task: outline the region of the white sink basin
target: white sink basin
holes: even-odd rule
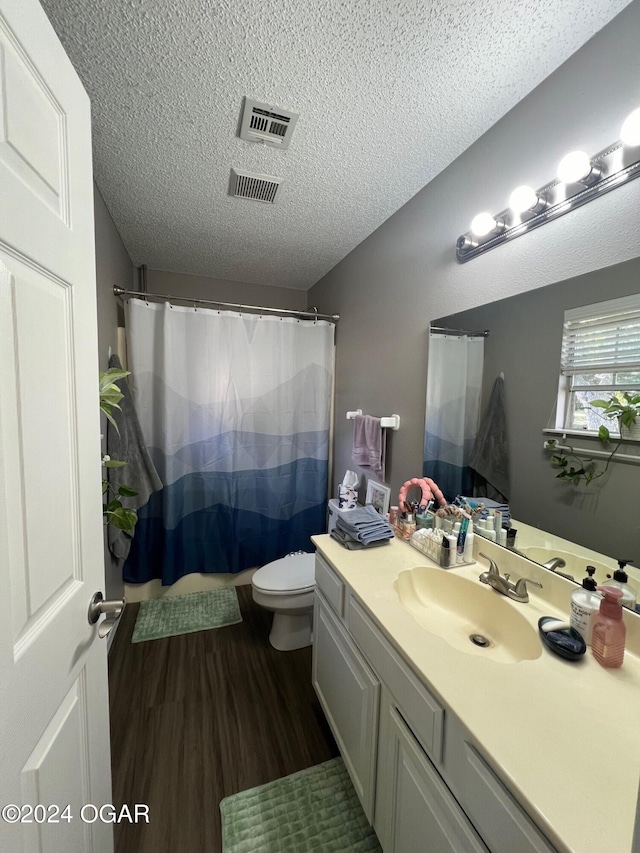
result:
[[[515,603],[478,581],[468,579],[437,568],[419,567],[400,573],[394,583],[394,588],[402,605],[423,628],[445,640],[449,645],[462,652],[504,663],[517,663],[521,661],[538,659],[543,649],[536,629],[518,608],[528,608],[529,604]],[[483,638],[487,645],[477,645],[478,637]]]

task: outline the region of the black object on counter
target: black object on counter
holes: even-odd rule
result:
[[[562,657],[568,660],[575,661],[580,660],[586,651],[586,645],[582,636],[578,631],[570,627],[562,630],[553,630],[546,633],[542,630],[542,625],[549,621],[558,621],[556,617],[550,617],[541,617],[538,621],[539,634],[543,642],[549,650]]]

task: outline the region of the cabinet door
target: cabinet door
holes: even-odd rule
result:
[[[489,853],[466,816],[417,742],[400,714],[391,703],[382,709],[383,720],[381,720],[375,828],[385,853],[458,853]]]
[[[380,684],[342,626],[333,615],[321,595],[316,591],[314,622],[313,666],[312,678],[314,686],[368,820],[373,821],[374,791],[377,743],[378,708]]]
[[[445,767],[448,783],[457,798],[464,803],[466,811],[487,845],[494,851],[517,851],[521,853],[555,853],[555,848],[543,835],[479,751],[470,735],[452,714],[448,716],[445,752]]]

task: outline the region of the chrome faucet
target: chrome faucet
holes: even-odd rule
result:
[[[555,572],[558,568],[562,568],[566,566],[566,563],[564,559],[560,557],[554,557],[541,565],[545,568]]]
[[[529,599],[527,588],[527,583],[532,584],[538,587],[542,588],[542,584],[530,578],[520,578],[514,585],[510,580],[510,575],[506,573],[502,576],[495,561],[484,554],[479,554],[489,562],[489,567],[488,571],[482,573],[479,577],[480,581],[489,585],[498,592],[517,602],[527,603]]]
[[[545,568],[571,581],[575,582],[574,578],[572,575],[559,571],[559,569],[565,567],[566,563],[564,559],[556,556],[541,565]]]

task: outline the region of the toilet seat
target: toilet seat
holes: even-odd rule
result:
[[[315,587],[315,576],[314,572],[315,560],[315,554],[303,553],[290,555],[267,564],[256,571],[252,577],[251,582],[255,589],[266,595],[300,594],[307,593]]]

